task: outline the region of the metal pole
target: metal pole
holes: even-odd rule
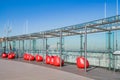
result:
[[[111,68],[111,31],[109,31],[108,34],[108,46],[109,58],[109,71]]]
[[[16,41],[14,39],[13,44],[13,51],[16,52]]]
[[[8,53],[8,41],[6,37],[6,49]]]
[[[106,0],[105,0],[104,11],[105,19],[106,17]]]
[[[30,55],[32,50],[31,39],[31,34],[30,36]]]
[[[112,51],[114,52],[114,31],[113,34],[113,41],[112,44],[113,42],[112,48],[113,46],[112,50],[113,49]]]
[[[20,38],[19,41],[19,53],[18,54],[20,54]],[[19,57],[17,54],[17,58]]]
[[[37,47],[39,47],[38,50],[38,54],[40,54],[40,45]],[[38,39],[40,42],[41,43],[40,39]]]
[[[84,36],[80,35],[80,49],[81,55],[82,57],[83,46],[82,45],[83,41],[83,37]]]
[[[47,37],[46,39],[46,55],[47,53],[48,48],[47,43]]]
[[[85,46],[84,44],[85,48],[85,72],[87,72],[86,65],[87,53],[87,26],[85,26],[85,32],[84,36],[85,34],[84,40],[85,38]]]
[[[118,50],[118,46],[117,35],[117,29],[116,31],[116,52]]]
[[[114,73],[116,69],[116,56],[114,54]]]
[[[6,52],[6,40],[5,38],[4,47],[4,52]]]
[[[117,38],[118,40],[117,36],[118,34],[116,29],[116,36],[115,34],[116,38],[116,50],[118,50],[118,41]],[[117,13],[116,19],[118,22],[119,18],[118,14]],[[118,27],[118,23],[117,21],[117,25]]]
[[[60,30],[60,69],[62,65],[62,63],[61,65],[62,61],[62,30]]]
[[[116,0],[116,15],[118,15],[118,0]]]
[[[34,38],[33,43],[33,51],[36,52],[36,40]]]
[[[24,40],[22,41],[23,43],[23,54],[24,52]]]
[[[0,51],[2,50],[2,40],[0,43]],[[0,53],[1,53],[2,52],[0,52]]]
[[[43,32],[43,53],[42,51],[43,57],[43,63],[45,63],[44,57],[45,45],[45,34]]]
[[[31,39],[31,34],[30,36],[30,55],[32,51]],[[29,60],[30,62],[30,57]]]

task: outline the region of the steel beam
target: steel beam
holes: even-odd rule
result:
[[[84,49],[85,47],[85,54],[84,52],[85,56],[85,69],[84,67],[86,73],[87,71],[86,63],[87,55],[87,26],[85,26],[85,31],[84,38],[85,42],[84,40],[85,44],[84,47],[85,45]]]
[[[62,66],[62,30],[60,30],[60,69]]]

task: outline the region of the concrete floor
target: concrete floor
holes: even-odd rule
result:
[[[23,60],[23,58],[18,58],[17,60],[17,58],[12,60],[4,59],[0,58],[0,80],[39,80],[37,79],[42,80],[75,80],[73,79],[78,80],[94,80],[92,79],[97,80],[120,80],[120,71],[116,72],[114,72],[114,71],[103,68],[97,67],[91,67],[87,69],[88,72],[87,73],[82,69],[77,68],[76,65],[70,64],[65,63],[63,67],[58,67],[46,64],[42,62],[30,61]]]
[[[64,71],[51,68],[37,65],[26,63],[22,62],[18,61],[20,62],[12,60],[0,59],[0,80],[93,80],[93,79],[82,76],[68,72]]]
[[[120,80],[120,71],[118,72],[114,72],[113,70],[109,70],[104,68],[96,67],[90,67],[86,70],[89,72],[86,73],[85,71],[84,73],[84,69],[80,69],[76,67],[77,66],[73,64],[69,64],[65,63],[63,67],[61,68],[46,64],[34,61],[26,61],[21,58],[17,58],[19,59],[15,59],[15,61],[20,61],[21,62],[28,63],[36,65],[45,67],[55,69],[62,71],[68,72],[71,73],[76,74],[80,76],[88,77],[92,79],[99,80]]]

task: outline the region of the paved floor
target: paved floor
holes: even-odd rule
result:
[[[97,80],[120,80],[120,71],[118,72],[114,72],[114,71],[103,68],[95,67],[91,67],[87,69],[88,71],[86,74],[83,69],[78,69],[76,66],[76,65],[64,63],[66,64],[61,68],[46,64],[45,64],[42,62],[30,61],[26,61],[21,58],[11,60],[5,59],[0,58],[0,80],[39,80],[37,79],[42,80],[72,80],[76,79],[77,80],[94,80],[92,79]]]
[[[26,62],[25,63],[35,64],[36,65],[45,67],[59,70],[71,73],[86,77],[87,77],[97,80],[120,80],[120,72],[114,72],[113,70],[109,70],[104,68],[95,67],[91,67],[86,70],[89,72],[85,73],[83,69],[79,69],[75,66],[77,65],[68,64],[64,63],[66,64],[61,68],[46,64],[45,64],[41,62],[41,63],[34,61],[26,61],[21,58],[19,58],[14,61]]]
[[[20,62],[11,60],[0,59],[0,80],[94,80],[86,77],[84,77],[79,75],[64,71],[50,68],[48,67],[40,66],[32,64]]]

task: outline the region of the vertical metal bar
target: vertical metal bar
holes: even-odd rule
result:
[[[83,46],[82,45],[83,41],[83,37],[84,36],[80,35],[80,52],[82,57]]]
[[[108,34],[108,46],[109,58],[109,71],[111,68],[111,31],[109,31]]]
[[[84,33],[85,37],[84,36],[85,40],[85,46],[84,44],[85,48],[85,72],[87,72],[86,65],[87,53],[87,26],[85,26],[85,35]]]
[[[106,17],[106,0],[105,0],[104,11],[105,19]]]
[[[60,69],[62,65],[62,63],[61,65],[62,61],[62,30],[60,30]]]
[[[46,39],[46,44],[45,42],[46,46],[46,53],[45,56],[47,53],[48,48],[47,43],[47,37]]]
[[[45,34],[43,32],[43,49],[42,53],[43,57],[43,63],[45,63],[44,57],[45,45]]]
[[[16,41],[13,41],[13,51],[17,52],[16,51]]]
[[[0,43],[0,48],[2,51],[2,40]],[[1,53],[1,52],[0,51],[0,53]]]
[[[4,49],[3,48],[3,40],[1,43],[1,47],[2,53]]]
[[[31,40],[32,46],[31,45],[32,51],[33,55],[34,53],[34,49],[35,51],[34,46],[34,39]]]
[[[8,41],[6,37],[6,47],[7,45],[6,49],[8,53]]]
[[[2,39],[0,42],[0,53],[1,53],[2,49]],[[0,55],[1,55],[1,54],[0,54]]]
[[[19,41],[19,50],[17,55],[17,59],[19,56],[18,54],[20,54],[20,38]]]
[[[4,48],[4,52],[6,52],[7,47],[6,43],[7,45],[7,40],[5,38]]]
[[[116,69],[116,56],[114,54],[114,73]]]
[[[38,48],[38,54],[40,53],[40,47]],[[40,39],[37,40],[40,41]],[[40,43],[41,43],[41,42]],[[39,45],[40,46],[40,45]]]
[[[26,40],[26,51],[28,54],[28,44],[27,46],[28,40]]]
[[[23,44],[23,54],[24,52],[24,40],[21,42],[23,42],[22,46]]]
[[[10,40],[9,42],[9,50],[11,53],[12,49],[12,44]]]
[[[113,49],[112,47],[113,50],[112,51],[114,52],[114,31],[113,34],[113,39],[112,43],[113,43],[112,45]]]
[[[116,52],[118,49],[118,37],[117,36],[118,34],[116,29],[116,36],[115,34],[116,38]],[[116,19],[118,22],[119,18],[118,14],[117,13]],[[117,25],[118,27],[118,23],[117,21]]]
[[[32,42],[31,38],[31,34],[30,37],[30,55],[32,51],[32,47],[31,40]]]
[[[116,31],[116,52],[118,50],[118,46],[117,35],[117,29]]]
[[[32,38],[31,40],[31,34],[30,36],[30,55],[32,52],[32,47],[31,42]],[[30,62],[30,57],[29,60]]]
[[[116,0],[116,15],[118,15],[118,8],[119,4],[118,6],[118,0]]]
[[[1,42],[2,53],[4,49],[3,50],[3,45],[4,41]]]

